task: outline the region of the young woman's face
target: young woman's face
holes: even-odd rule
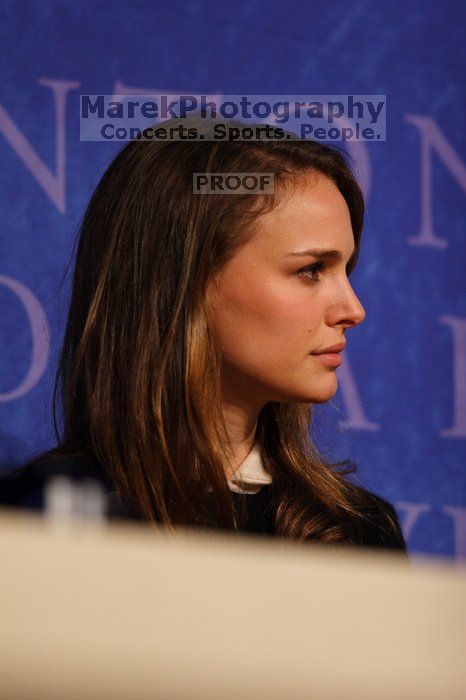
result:
[[[223,357],[225,386],[229,393],[260,408],[269,401],[322,403],[333,397],[337,388],[336,367],[328,365],[312,354],[343,341],[346,329],[357,325],[365,319],[365,311],[350,284],[345,269],[354,249],[354,240],[348,207],[343,197],[331,180],[320,174],[304,175],[299,185],[272,211],[259,218],[258,234],[240,249],[208,286],[207,301],[210,324]],[[341,251],[341,260],[320,260],[312,255],[298,257],[292,254],[309,248]],[[322,269],[312,269],[317,263]]]

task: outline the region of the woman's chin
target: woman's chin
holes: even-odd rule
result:
[[[328,402],[335,396],[337,389],[337,383],[333,387],[328,386],[324,388],[318,389],[314,386],[308,392],[302,389],[295,392],[293,398],[291,399],[293,403],[311,403],[320,404]]]
[[[313,403],[324,403],[332,399],[335,395],[337,391],[338,386],[335,375],[333,374],[334,380],[325,382],[325,387],[323,381],[321,386],[316,386],[317,382],[310,390],[308,396],[309,396],[308,400]]]

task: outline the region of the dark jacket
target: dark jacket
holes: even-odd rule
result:
[[[44,460],[21,467],[0,476],[0,505],[41,511],[44,507],[44,499],[45,485],[48,479],[56,475],[66,475],[74,482],[78,483],[87,478],[96,479],[101,485],[107,497],[107,510],[106,515],[109,520],[138,520],[139,516],[124,506],[108,476],[90,460],[63,457],[57,460]],[[367,510],[369,517],[361,535],[355,543],[361,546],[397,550],[407,555],[407,548],[396,512],[391,503],[377,495],[359,487],[367,497],[368,503]],[[275,535],[274,512],[272,501],[272,485],[264,485],[258,493],[245,495],[231,492],[234,505],[239,509],[241,499],[246,499],[247,515],[240,529],[241,532],[271,536]],[[390,525],[390,516],[395,526]]]

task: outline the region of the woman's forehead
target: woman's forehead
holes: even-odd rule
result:
[[[352,250],[353,242],[353,235],[349,210],[344,198],[335,185],[325,177],[315,186],[297,188],[275,208],[259,217],[255,226],[255,236],[248,242],[251,250],[269,247],[288,253],[307,245],[344,246]]]

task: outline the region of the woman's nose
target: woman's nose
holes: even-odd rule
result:
[[[366,317],[366,313],[364,308],[362,304],[357,295],[353,291],[354,303],[353,301],[354,310],[352,314],[356,325],[362,323]]]
[[[354,291],[349,281],[347,280],[344,299],[340,308],[342,319],[348,326],[356,326],[363,322],[366,316],[365,310],[359,298]]]

